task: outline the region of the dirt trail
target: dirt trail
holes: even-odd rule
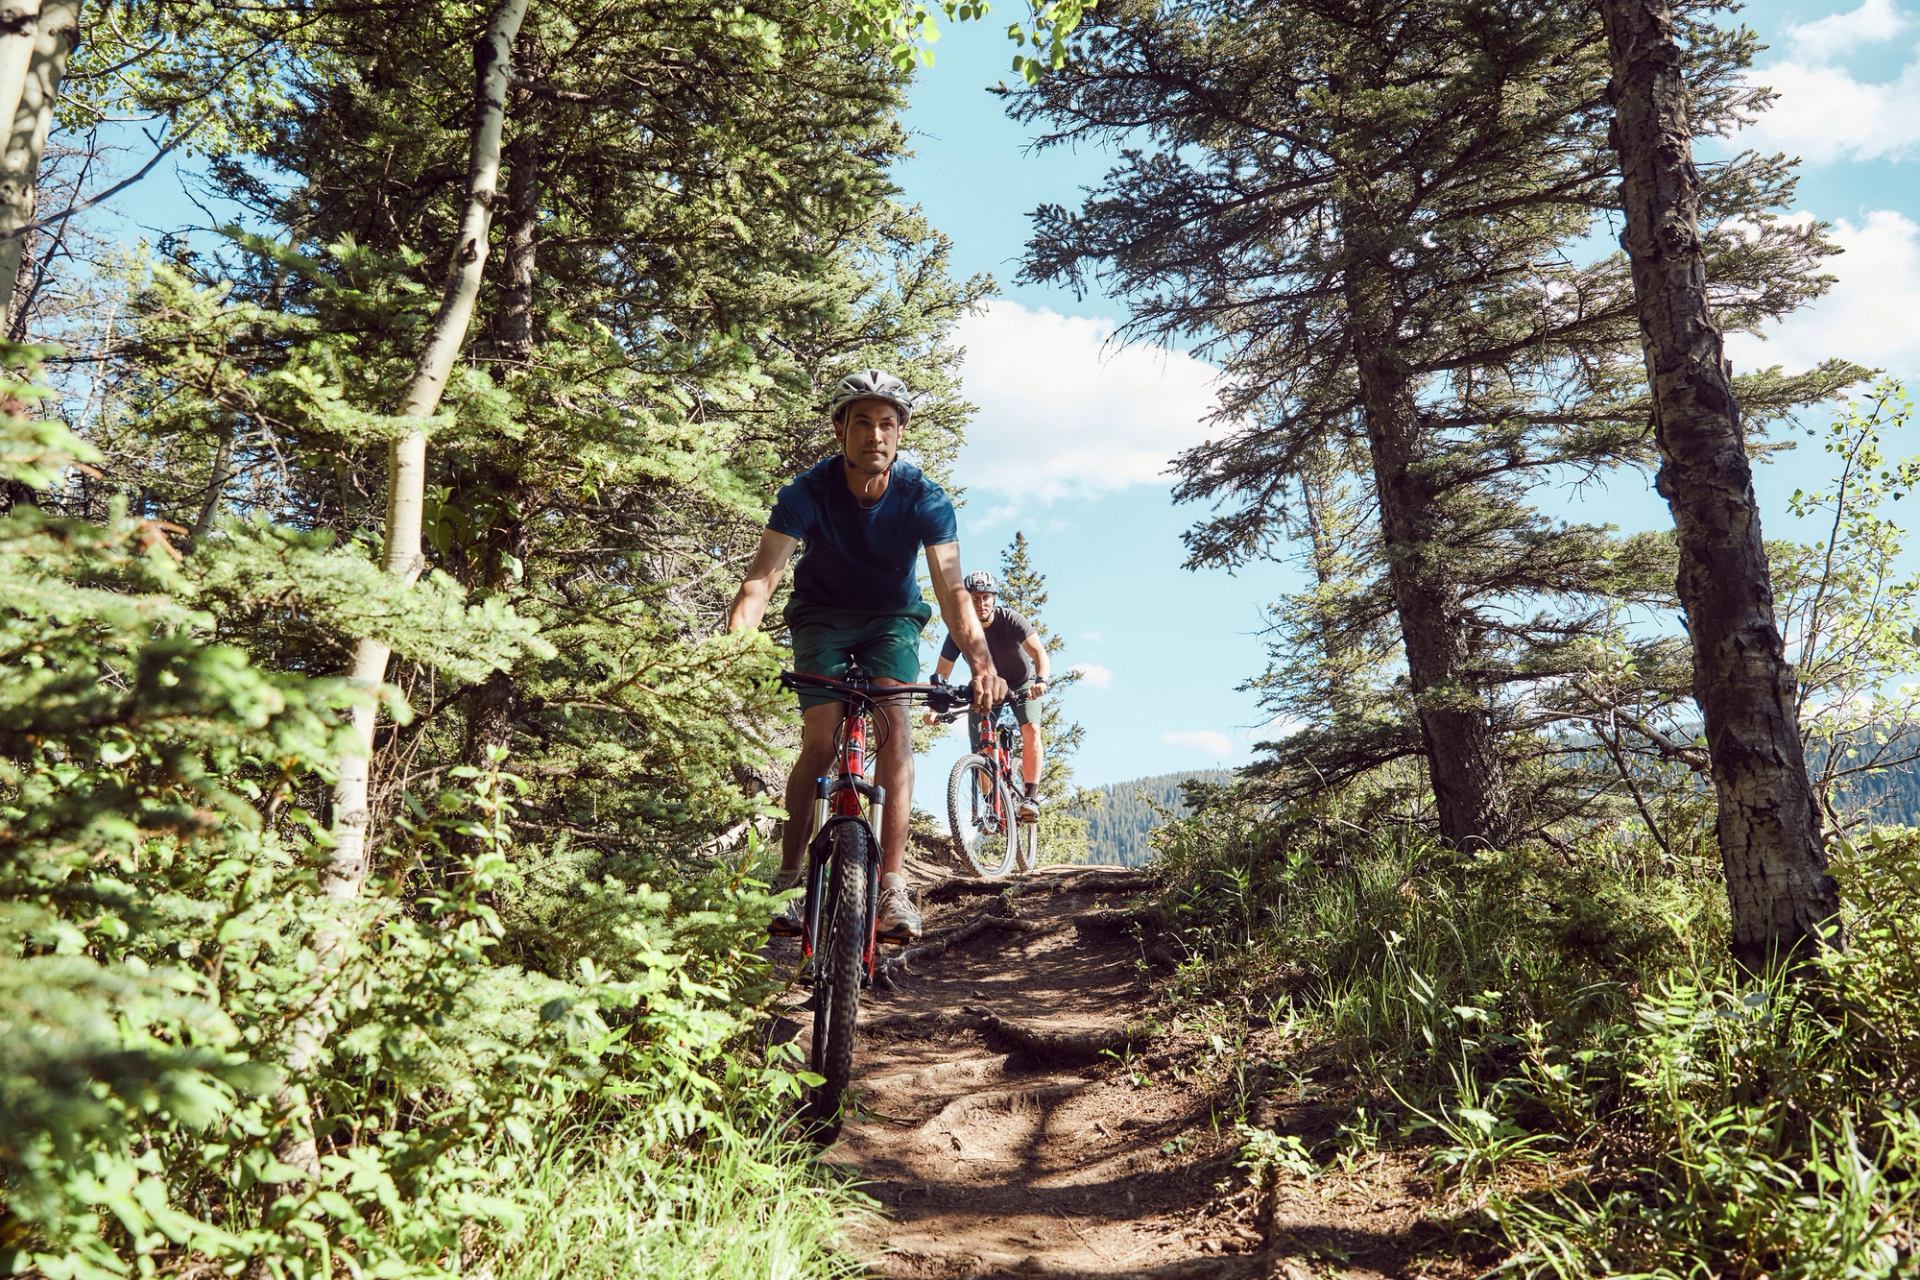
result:
[[[855,1173],[886,1211],[884,1219],[857,1227],[853,1241],[877,1277],[1008,1277],[1394,1277],[1429,1274],[1412,1261],[1421,1205],[1403,1168],[1375,1168],[1369,1177],[1297,1180],[1258,1195],[1234,1160],[1240,1145],[1229,1119],[1247,1092],[1244,1075],[1230,1079],[1201,1036],[1151,1025],[1156,974],[1119,918],[1140,877],[1113,869],[1060,867],[1021,879],[1002,897],[976,883],[943,881],[922,892],[928,940],[887,990],[873,990],[863,1001],[856,1064],[857,1109],[826,1159]],[[1267,1121],[1289,1114],[1282,1096],[1255,1081]],[[1317,1122],[1310,1104],[1295,1117],[1308,1130]]]

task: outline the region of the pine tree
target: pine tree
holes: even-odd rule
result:
[[[1838,936],[1839,906],[1836,882],[1827,872],[1820,815],[1803,754],[1795,675],[1785,656],[1740,410],[1706,285],[1714,273],[1698,228],[1702,181],[1690,158],[1695,123],[1673,11],[1664,0],[1603,0],[1601,6],[1613,72],[1614,142],[1620,160],[1625,227],[1661,459],[1658,486],[1674,512],[1679,554],[1678,592],[1693,645],[1693,690],[1702,713],[1719,806],[1718,835],[1730,899],[1735,957],[1753,972],[1765,972]]]
[[[1230,374],[1215,440],[1182,458],[1179,496],[1222,506],[1189,540],[1196,563],[1230,565],[1268,553],[1287,528],[1286,483],[1326,456],[1355,457],[1379,526],[1366,585],[1350,594],[1356,636],[1371,618],[1391,617],[1408,683],[1398,710],[1292,745],[1310,774],[1347,775],[1411,753],[1425,757],[1442,835],[1456,845],[1498,844],[1555,819],[1561,775],[1538,772],[1528,740],[1551,711],[1542,706],[1588,660],[1586,637],[1603,625],[1615,599],[1654,600],[1665,594],[1658,546],[1545,517],[1529,495],[1568,471],[1595,477],[1648,459],[1630,280],[1618,255],[1577,263],[1567,252],[1613,200],[1603,118],[1606,62],[1589,15],[1568,6],[1211,4],[1200,8],[1137,0],[1098,10],[1083,59],[1014,100],[1015,114],[1055,125],[1042,144],[1125,137],[1122,159],[1080,208],[1038,211],[1027,274],[1083,287],[1093,275],[1132,305],[1131,335],[1193,342]],[[1823,230],[1773,215],[1791,192],[1791,168],[1778,159],[1742,156],[1716,176],[1709,241],[1718,305],[1736,326],[1780,315],[1820,290]],[[1699,130],[1717,129],[1750,100],[1733,79],[1752,53],[1752,36],[1698,23],[1693,59],[1713,84]],[[1794,380],[1770,372],[1743,382],[1761,419],[1828,394],[1858,372],[1835,365]]]

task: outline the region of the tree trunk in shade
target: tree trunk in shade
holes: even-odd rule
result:
[[[1481,693],[1465,676],[1471,657],[1466,623],[1446,568],[1433,510],[1436,494],[1426,472],[1417,465],[1420,423],[1412,378],[1394,352],[1393,321],[1385,271],[1366,262],[1363,246],[1346,270],[1346,296],[1355,336],[1355,357],[1380,512],[1382,539],[1443,840],[1457,848],[1500,847],[1513,837],[1511,802],[1498,740]],[[1365,242],[1365,228],[1348,226],[1350,244]]]
[[[1679,552],[1678,594],[1686,613],[1694,655],[1694,693],[1703,714],[1718,803],[1717,831],[1729,893],[1735,958],[1757,973],[1829,941],[1839,943],[1836,884],[1827,872],[1819,813],[1807,771],[1797,723],[1794,677],[1775,618],[1769,571],[1741,421],[1717,329],[1708,309],[1704,253],[1698,229],[1698,174],[1692,162],[1688,99],[1671,11],[1664,0],[1600,0],[1613,73],[1613,142],[1621,165],[1625,226],[1662,460],[1658,486],[1674,514]]]

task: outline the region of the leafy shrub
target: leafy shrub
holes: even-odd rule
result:
[[[767,981],[754,951],[771,899],[731,873],[662,888],[604,878],[555,923],[543,968],[501,952],[503,901],[527,911],[522,870],[538,851],[509,851],[515,780],[496,769],[452,769],[438,794],[411,795],[365,895],[345,905],[322,894],[316,869],[326,834],[305,807],[327,785],[341,711],[357,696],[342,682],[271,672],[216,637],[228,609],[307,611],[301,589],[323,590],[348,554],[239,527],[183,556],[162,526],[118,516],[104,525],[52,518],[21,504],[0,524],[0,858],[0,1168],[6,1183],[0,1269],[58,1277],[104,1277],[256,1260],[285,1277],[451,1275],[482,1238],[529,1226],[542,1236],[600,1229],[548,1201],[577,1175],[615,1179],[643,1222],[782,1185],[792,1224],[768,1237],[803,1260],[818,1257],[850,1195],[809,1172],[792,1149],[754,1135],[776,1126],[800,1088],[787,1063],[742,1052]],[[48,486],[87,450],[56,428],[0,416],[0,476]],[[467,610],[456,602],[423,615],[436,643],[487,660],[516,646],[524,632],[501,610]],[[331,1033],[288,1110],[278,1087],[292,1026],[317,1006]],[[652,1248],[665,1273],[701,1274],[711,1240],[689,1227]],[[321,1159],[317,1182],[274,1159],[280,1138],[311,1113]],[[331,933],[349,940],[322,966],[312,941]],[[272,567],[284,554],[301,558],[298,574]]]

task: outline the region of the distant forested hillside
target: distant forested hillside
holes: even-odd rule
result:
[[[1142,866],[1150,857],[1148,835],[1165,820],[1159,810],[1170,810],[1177,815],[1187,812],[1181,796],[1181,784],[1190,780],[1225,782],[1233,776],[1229,770],[1201,770],[1155,775],[1091,789],[1102,795],[1103,804],[1085,811],[1088,824],[1088,863],[1127,866]]]
[[[1198,770],[1155,775],[1089,789],[1102,796],[1102,805],[1082,811],[1088,823],[1088,863],[1136,867],[1150,859],[1149,834],[1165,821],[1155,806],[1180,815],[1186,812],[1180,785],[1190,779],[1224,783],[1233,775],[1227,770]],[[1839,806],[1843,814],[1871,808],[1876,825],[1920,825],[1920,770],[1892,768],[1865,773],[1857,778]],[[1822,760],[1816,749],[1812,762],[1817,773]]]

